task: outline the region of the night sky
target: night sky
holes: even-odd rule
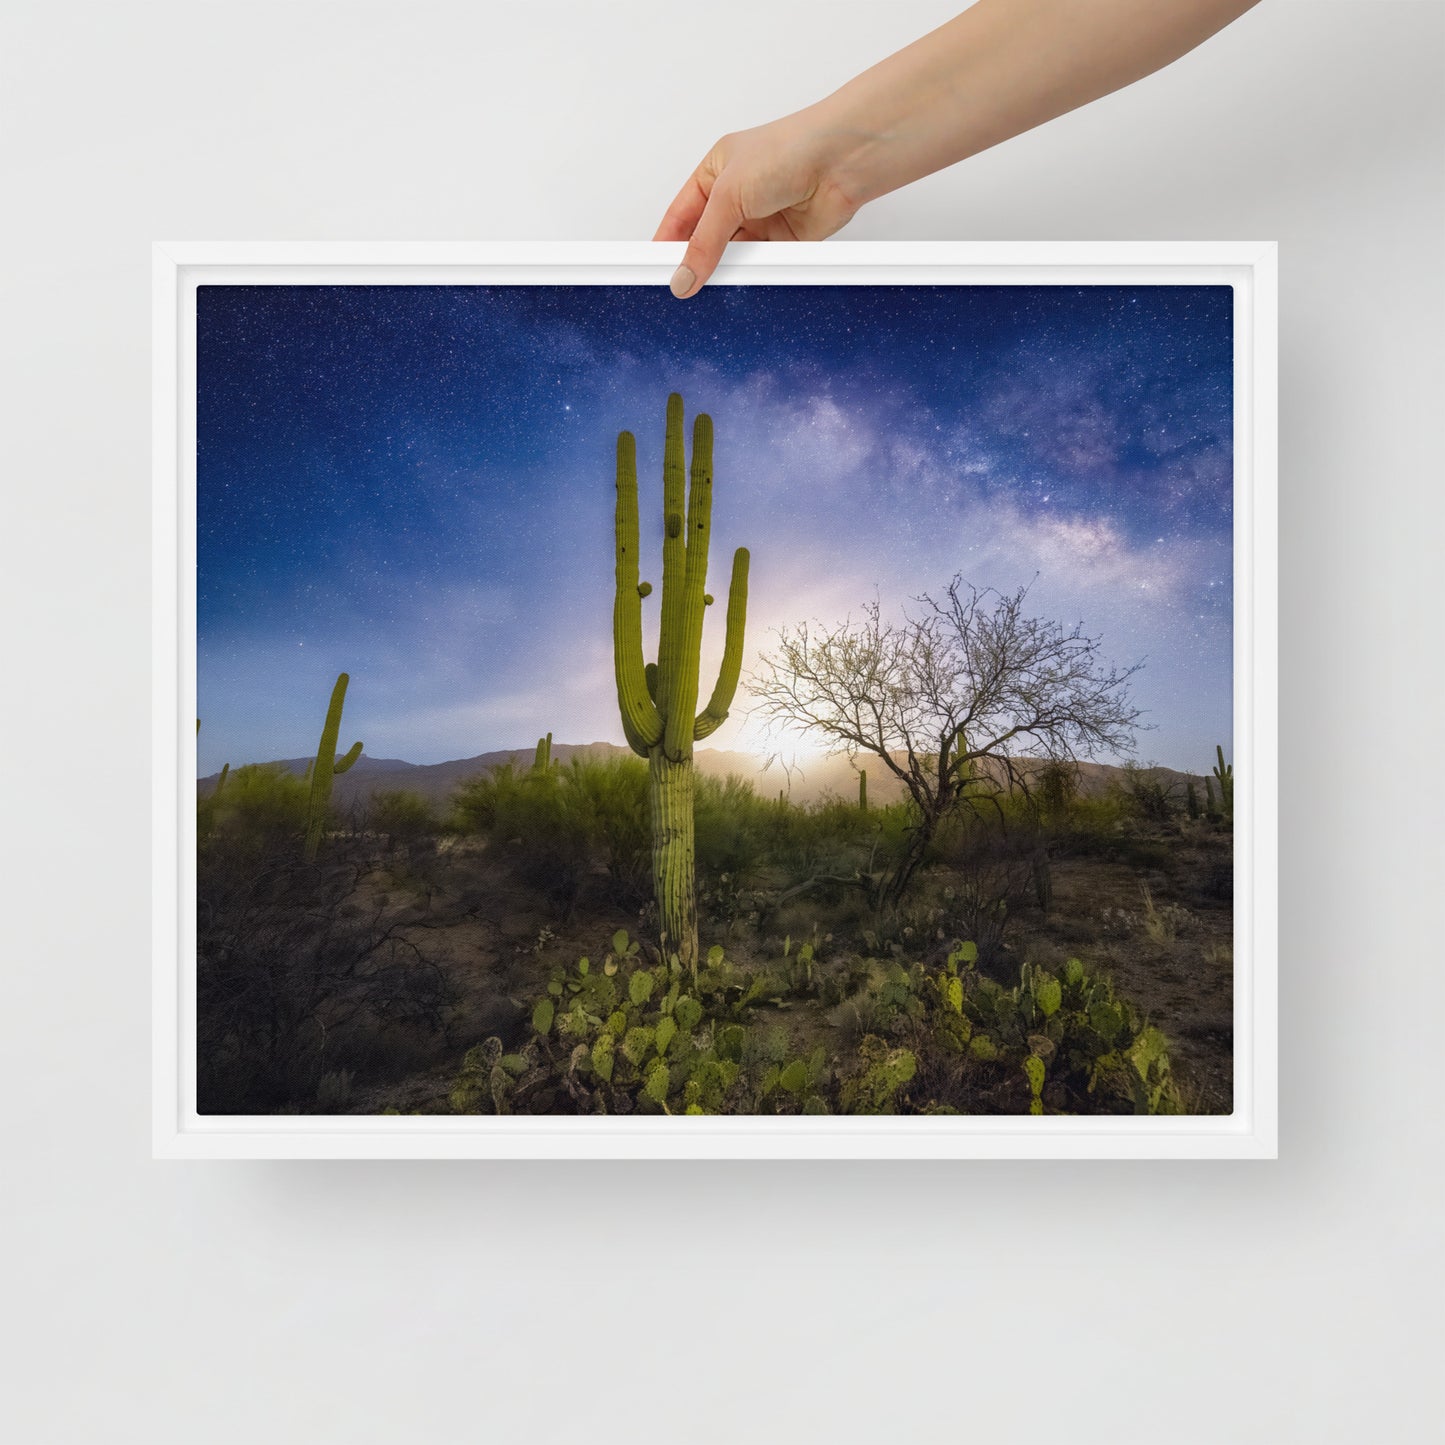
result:
[[[876,595],[889,613],[962,573],[972,583],[1008,589],[1031,583],[1030,610],[1102,635],[1104,656],[1122,665],[1144,660],[1133,694],[1154,729],[1139,736],[1139,758],[1202,771],[1231,732],[1232,293],[1227,287],[714,287],[683,303],[659,287],[201,287],[198,302],[198,606],[200,769],[313,753],[336,672],[352,674],[340,747],[362,737],[368,755],[425,763],[532,745],[547,730],[560,742],[623,741],[612,682],[613,454],[619,429],[637,434],[645,577],[660,584],[662,425],[669,390],[716,421],[714,529],[702,693],[714,682],[731,551],[751,547],[748,667],[780,624],[842,618]],[[772,751],[780,745],[746,718],[746,684],[713,747]],[[643,614],[656,629],[657,593]]]

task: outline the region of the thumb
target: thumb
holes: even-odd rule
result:
[[[743,223],[742,207],[734,189],[720,177],[713,187],[692,235],[682,261],[671,280],[671,290],[680,298],[692,295],[710,278],[721,259],[726,246]]]

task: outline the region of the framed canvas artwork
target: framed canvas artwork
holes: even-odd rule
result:
[[[158,245],[155,251],[155,1152],[164,1157],[1273,1157],[1275,1150],[1275,255],[1266,244],[829,245],[733,246],[712,284],[684,303],[666,289],[678,246]]]

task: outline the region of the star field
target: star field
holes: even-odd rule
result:
[[[612,456],[618,430],[637,433],[645,548],[660,544],[660,453],[664,399],[671,389],[716,420],[713,588],[722,591],[733,547],[751,547],[750,659],[781,623],[842,617],[876,594],[893,611],[960,572],[978,585],[1031,585],[1033,609],[1103,635],[1105,655],[1122,664],[1145,659],[1135,692],[1154,729],[1140,737],[1139,755],[1197,769],[1229,734],[1231,713],[1232,299],[1228,287],[711,287],[685,304],[656,287],[202,287],[198,299],[198,605],[201,769],[311,751],[335,672],[352,673],[344,731],[374,756],[428,762],[525,745],[549,729],[562,741],[622,740],[611,684]],[[742,695],[716,746],[759,746]],[[703,667],[715,667],[722,618],[710,616]]]

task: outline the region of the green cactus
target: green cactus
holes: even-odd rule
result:
[[[1191,776],[1187,781],[1186,788],[1186,810],[1188,817],[1192,820],[1197,820],[1200,816],[1201,808],[1194,780]]]
[[[341,717],[349,676],[344,672],[339,674],[334,687],[314,764],[310,771],[310,788],[305,853],[307,862],[315,861],[330,808],[333,776],[347,771],[361,754],[363,745],[360,741],[355,742],[345,756],[338,760],[336,753]]]
[[[1233,812],[1233,766],[1225,762],[1222,745],[1216,745],[1217,764],[1213,771],[1213,777],[1218,786],[1220,802],[1219,809],[1225,822],[1232,822]]]
[[[1030,1110],[1031,1115],[1041,1115],[1043,1111],[1042,1096],[1042,1088],[1045,1081],[1046,1071],[1043,1060],[1031,1053],[1023,1062],[1023,1068],[1028,1080],[1031,1095]]]
[[[230,769],[230,765],[228,761],[223,767],[218,777],[213,796],[218,796],[222,791],[226,783]]]
[[[550,732],[538,740],[534,758],[533,773],[544,773],[551,764],[552,735]]]
[[[868,810],[867,787],[867,771],[860,769],[859,774],[859,806],[861,811],[865,812]]]
[[[712,600],[705,589],[711,526],[713,429],[711,418],[702,413],[694,421],[690,483],[684,512],[683,400],[675,393],[667,401],[663,478],[664,539],[659,650],[655,665],[643,662],[641,602],[653,589],[639,578],[639,531],[635,439],[628,431],[618,436],[616,467],[614,658],[618,700],[625,735],[634,752],[648,759],[653,883],[666,948],[695,973],[698,955],[695,888],[693,743],[710,735],[727,718],[741,670],[750,554],[741,547],[734,555],[726,620],[724,654],[717,683],[705,708],[698,713],[699,659],[704,609]]]

